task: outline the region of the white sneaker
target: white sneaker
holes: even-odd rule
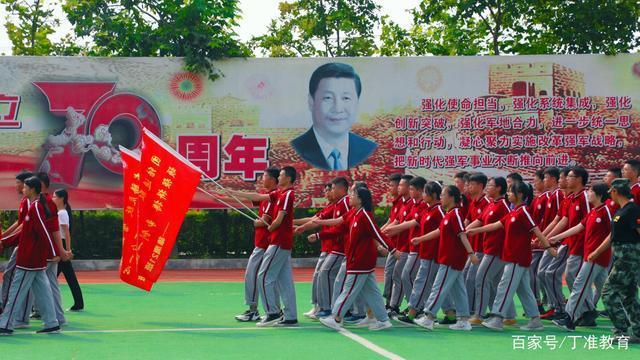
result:
[[[496,316],[495,316],[485,320],[482,324],[483,326],[495,331],[503,331],[503,323],[501,318]]]
[[[472,327],[468,320],[458,320],[455,324],[449,325],[449,329],[459,331],[471,331]]]
[[[342,329],[342,325],[340,323],[336,322],[334,317],[332,316],[328,316],[330,317],[324,317],[319,319],[320,322],[324,325],[328,327],[338,331]]]
[[[371,325],[377,322],[378,321],[374,318],[371,318],[367,316],[354,324],[354,327],[359,328],[369,327]]]
[[[415,319],[414,318],[414,323],[417,325],[430,331],[433,330],[434,322],[435,321],[431,320],[426,316],[422,316],[422,317]]]
[[[538,316],[537,318],[533,318],[529,321],[527,325],[520,327],[521,330],[526,331],[540,331],[544,330],[544,327]]]
[[[308,318],[312,318],[312,315],[315,319],[316,308],[314,306],[312,309],[302,315]]]
[[[386,321],[377,321],[372,324],[369,326],[369,330],[374,331],[385,330],[383,329],[391,328],[392,326],[391,322],[388,320]]]

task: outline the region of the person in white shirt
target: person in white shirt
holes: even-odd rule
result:
[[[71,207],[68,201],[69,196],[66,189],[60,189],[55,191],[52,200],[56,204],[58,211],[58,219],[63,245],[66,251],[72,252],[70,227],[71,225]],[[57,274],[63,273],[70,289],[74,300],[74,305],[68,311],[84,311],[84,306],[83,295],[70,259],[66,261],[60,261]]]

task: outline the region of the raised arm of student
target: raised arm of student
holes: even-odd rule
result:
[[[419,225],[419,224],[416,220],[412,219],[412,220],[402,222],[402,223],[386,226],[388,227],[382,231],[388,236],[393,236],[401,233],[404,231]]]
[[[585,227],[581,222],[573,227],[565,231],[555,235],[549,236],[547,237],[550,244],[555,244],[568,237],[575,235],[579,233],[585,229]]]
[[[490,232],[498,230],[504,227],[502,223],[499,221],[493,223],[478,227],[470,228],[472,229],[467,229],[466,234],[471,236],[476,234]]]
[[[412,238],[411,241],[412,244],[417,245],[421,243],[421,242],[434,240],[439,238],[440,236],[440,229],[436,229],[426,234],[419,237]]]

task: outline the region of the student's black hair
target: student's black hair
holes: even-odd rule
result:
[[[19,181],[24,183],[25,180],[30,177],[34,176],[33,172],[23,171],[16,175],[15,179]]]
[[[544,179],[544,170],[542,169],[540,169],[536,171],[534,175],[537,179],[542,180]]]
[[[591,190],[599,197],[602,203],[609,199],[609,187],[606,183],[602,182],[599,182],[591,186]]]
[[[371,193],[369,189],[365,187],[357,187],[355,190],[356,194],[360,200],[361,202],[362,208],[366,211],[372,211],[372,197]]]
[[[476,173],[471,173],[469,177],[469,182],[475,182],[481,184],[483,188],[486,187],[486,186],[488,179],[486,175],[484,173],[480,172],[474,172]]]
[[[349,188],[349,183],[347,179],[345,177],[339,176],[340,177],[335,177],[335,178],[331,180],[331,183],[337,186],[339,186],[346,190],[350,189]]]
[[[362,181],[355,181],[353,184],[354,189],[363,188],[367,188],[368,190],[368,187],[366,183]]]
[[[414,177],[411,175],[402,175],[401,178],[401,180],[406,180],[404,181],[410,182]]]
[[[627,164],[631,166],[636,173],[640,175],[640,161],[635,159],[631,159],[624,162]]]
[[[468,174],[468,172],[464,171],[459,171],[461,172],[457,172],[454,176],[454,179],[459,178],[466,181],[466,177]]]
[[[463,197],[459,189],[454,185],[449,185],[445,188],[447,192],[447,193],[454,198],[454,202],[458,205]]]
[[[556,179],[556,181],[559,180],[560,176],[560,170],[556,167],[546,167],[544,171],[544,175],[548,175]]]
[[[522,203],[528,206],[531,202],[533,198],[533,189],[531,185],[522,181],[514,181],[511,186],[511,190],[515,195],[521,197]]]
[[[564,177],[568,176],[568,175],[572,168],[570,167],[564,167],[560,170],[560,174],[566,176]]]
[[[326,189],[330,189],[332,188],[332,184],[331,182],[327,182],[324,187]]]
[[[393,182],[397,183],[396,184],[400,182],[402,175],[401,173],[394,173],[389,176],[389,181]]]
[[[503,177],[495,177],[491,179],[494,181],[496,187],[500,187],[500,195],[505,195],[507,190],[507,183],[505,178]]]
[[[272,166],[273,167],[269,167],[265,170],[265,174],[266,172],[268,176],[276,180],[277,183],[280,172],[280,169]]]
[[[24,182],[26,186],[35,190],[36,194],[38,194],[38,200],[43,207],[46,219],[51,216],[51,212],[44,195],[41,191],[42,191],[42,182],[40,178],[36,176],[28,177]]]
[[[506,176],[507,179],[511,179],[512,181],[516,181],[523,182],[523,178],[520,174],[516,172],[512,172]]]
[[[422,191],[423,190],[425,185],[428,182],[422,177],[416,177],[412,179],[409,184],[415,188]]]
[[[309,94],[314,97],[321,80],[327,78],[346,78],[354,80],[355,87],[358,98],[360,97],[362,87],[360,78],[353,67],[347,64],[337,62],[333,62],[319,66],[312,74],[309,83]]]
[[[583,186],[587,185],[589,179],[589,175],[585,168],[579,166],[575,166],[571,168],[571,172],[573,172],[575,176],[581,178],[581,182]]]
[[[67,190],[63,188],[64,189],[59,189],[54,192],[55,196],[62,199],[69,218],[69,229],[71,229],[72,217],[72,209],[69,202],[69,195]]]
[[[294,167],[290,166],[284,166],[281,171],[284,171],[286,176],[290,178],[292,184],[295,183],[296,177],[296,170]]]
[[[614,168],[609,168],[608,171],[609,172],[613,173],[615,179],[616,178],[622,178],[622,173],[621,168],[617,167],[612,167]]]
[[[441,185],[437,182],[433,181],[430,181],[425,184],[424,189],[425,192],[437,200],[440,200],[442,189]]]
[[[45,172],[38,172],[36,175],[44,185],[47,189],[50,185],[50,180],[49,175]]]

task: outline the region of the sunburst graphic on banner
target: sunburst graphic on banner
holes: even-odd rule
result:
[[[177,99],[183,101],[190,101],[199,97],[202,92],[203,86],[201,79],[196,74],[189,72],[182,72],[174,75],[171,79],[169,85],[169,89],[172,95]]]

